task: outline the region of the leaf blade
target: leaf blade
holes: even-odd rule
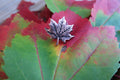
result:
[[[66,53],[63,55],[61,55],[65,57],[61,58],[60,64],[58,70],[56,80],[66,79],[71,80],[80,80],[78,79],[86,80],[90,79],[91,80],[97,80],[102,79],[106,80],[110,79],[115,72],[119,66],[119,64],[117,62],[119,61],[120,51],[117,52],[118,48],[118,45],[115,39],[114,35],[110,36],[111,35],[106,33],[110,31],[111,31],[112,34],[113,30],[112,32],[113,26],[111,29],[106,27],[107,28],[103,28],[100,32],[99,29],[100,28],[91,28],[93,29],[89,31],[85,37],[75,43],[72,47],[73,48],[68,49]],[[93,76],[97,76],[98,77],[93,77]],[[114,55],[114,59],[113,61],[113,57]],[[94,40],[94,44],[93,42]],[[86,76],[87,74],[87,78]],[[113,48],[115,49],[112,49]],[[108,62],[109,61],[111,62]]]
[[[26,80],[26,78],[31,80],[35,78],[33,78],[29,76],[32,75],[34,76],[32,77],[36,76],[35,79],[37,80],[42,78],[39,78],[41,77],[35,74],[39,73],[40,74],[39,64],[37,59],[37,55],[33,54],[34,53],[36,52],[34,46],[34,44],[30,42],[29,37],[24,37],[24,38],[23,40],[22,36],[18,35],[16,35],[16,38],[11,42],[13,43],[11,48],[7,47],[4,53],[5,53],[5,57],[3,58],[5,63],[5,65],[3,67],[4,71],[5,71],[9,78],[9,79],[13,80],[12,79],[16,80],[15,79],[19,80],[23,79],[21,80]],[[27,49],[28,49],[30,50],[25,50],[22,46],[24,45]],[[31,68],[30,69],[32,70],[29,70],[29,67],[26,66],[31,66]],[[19,72],[21,66],[21,75]],[[25,51],[24,55],[23,53],[22,50],[23,51]],[[30,62],[35,62],[30,64],[29,64]],[[27,54],[27,58],[25,57]],[[19,43],[16,42],[19,41]],[[26,45],[30,44],[29,45],[29,46]],[[16,69],[17,67],[19,69]],[[30,72],[29,73],[29,74],[26,73]],[[26,75],[26,77],[23,76]],[[9,66],[14,66],[12,67]],[[34,73],[32,72],[35,71]],[[17,50],[17,54],[16,52]],[[14,68],[15,66],[16,68]],[[11,73],[12,71],[12,75]],[[23,73],[24,71],[24,75]],[[25,41],[26,40],[28,41]],[[30,57],[31,56],[33,57]],[[15,63],[17,64],[14,64]],[[33,65],[35,66],[32,66]],[[7,68],[8,67],[10,68]],[[17,70],[14,70],[15,69]],[[36,69],[38,70],[35,70]]]
[[[119,25],[120,27],[120,19],[119,21],[120,17],[120,1],[118,0],[113,0],[115,1],[109,0],[105,0],[107,1],[103,0],[99,1],[101,0],[97,0],[95,4],[94,3],[94,7],[91,13],[92,15],[91,19],[90,20],[94,27],[96,26],[99,27],[102,25],[103,26],[115,26],[116,34],[118,30],[119,32],[120,28]],[[100,5],[104,5],[102,6],[100,6]],[[98,3],[99,5],[98,7]],[[116,36],[117,38],[117,35]]]
[[[48,7],[52,12],[55,13],[55,12],[65,11],[68,8],[77,14],[79,14],[82,18],[89,17],[90,16],[90,12],[91,10],[87,8],[83,7],[80,5],[81,7],[74,5],[74,2],[70,1],[70,4],[73,4],[73,5],[69,5],[69,1],[66,0],[50,0],[48,1],[48,0],[45,0],[46,3]],[[86,2],[86,1],[83,1],[83,2]],[[78,2],[76,1],[76,2]],[[91,5],[93,5],[91,4]],[[72,3],[71,2],[72,2]],[[89,3],[89,2],[88,2]],[[86,6],[86,5],[85,6]]]
[[[5,50],[5,55],[3,59],[4,59],[5,63],[5,65],[3,67],[4,71],[5,71],[9,78],[10,79],[19,80],[23,79],[22,80],[30,79],[28,80],[33,80],[33,79],[37,80],[41,80],[41,76],[39,75],[41,75],[40,68],[37,56],[34,42],[31,41],[29,36],[25,36],[25,37],[22,36],[17,34],[15,38],[16,39],[13,39],[12,43],[12,47],[7,47]],[[48,42],[50,45],[51,40],[48,40],[47,44],[46,41],[41,39],[37,41],[38,46],[38,50],[41,62],[42,69],[43,73],[44,80],[52,79],[52,74],[53,76],[54,69],[56,65],[56,61],[58,56],[57,57],[56,51],[59,50],[59,47],[58,47],[54,49],[53,48],[55,45],[54,44],[49,47],[48,46]],[[51,48],[52,50],[49,49]],[[20,72],[21,70],[21,74]],[[19,69],[16,69],[17,68]]]

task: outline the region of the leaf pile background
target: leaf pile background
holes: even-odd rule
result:
[[[21,1],[18,7],[18,12],[14,14],[0,25],[0,80],[57,80],[120,80],[120,71],[118,70],[120,66],[119,62],[120,60],[120,45],[119,47],[120,39],[120,0],[91,0],[93,1],[85,0],[81,1],[77,0],[45,0],[46,4],[45,8],[41,11],[35,12],[30,12],[29,7],[34,4],[30,2]],[[51,18],[58,23],[59,19],[63,18],[64,16],[68,24],[70,25],[74,24],[73,30],[70,34],[76,36],[68,41],[64,44],[61,40],[59,45],[56,47],[56,39],[51,39],[49,33],[48,35],[44,28],[50,28],[49,25]],[[64,46],[66,49],[62,52]]]

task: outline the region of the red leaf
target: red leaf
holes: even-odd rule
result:
[[[3,62],[2,58],[1,58],[3,54],[2,53],[5,48],[6,45],[10,46],[11,44],[11,40],[13,39],[14,35],[18,30],[17,29],[16,24],[12,23],[8,26],[9,25],[4,26],[0,26],[0,67],[3,63]],[[0,69],[0,79],[7,79],[7,77],[5,73],[1,71],[1,66]]]
[[[8,35],[9,27],[7,26],[0,26],[0,50],[3,50],[5,47],[6,42]]]
[[[34,21],[38,23],[42,22],[41,21],[36,15],[29,10],[29,6],[33,5],[31,4],[33,3],[22,1],[21,2],[18,7],[19,12],[18,13],[25,19],[26,19],[30,21]]]
[[[83,19],[78,15],[68,9],[66,11],[62,11],[58,13],[53,14],[52,19],[56,21],[57,23],[58,21],[58,20],[64,16],[65,16],[65,18],[68,24],[72,25],[73,24],[74,24],[73,28],[73,32],[72,30],[71,35],[76,36],[70,40],[66,42],[67,47],[71,47],[77,40],[84,36],[85,33],[86,35],[86,33],[89,29],[90,27],[91,29],[91,25],[89,21],[87,20],[89,19]]]
[[[40,38],[47,39],[48,35],[46,31],[45,30],[46,26],[48,29],[48,23],[45,23],[43,22],[40,24],[34,22],[32,23],[28,26],[28,27],[23,30],[22,34],[25,35],[29,35],[33,38],[42,37]]]
[[[96,0],[89,0],[91,1],[87,0],[66,0],[66,3],[70,6],[72,6],[73,5],[82,7],[90,9],[93,8],[93,5]]]
[[[13,38],[14,34],[18,32],[18,28],[16,27],[16,23],[12,23],[8,26],[0,26],[0,50],[4,50],[5,46],[10,44],[8,43],[11,42],[12,38]]]
[[[71,35],[74,35],[75,37],[68,41],[67,41],[65,45],[68,47],[70,47],[79,39],[85,35],[83,34],[87,34],[86,33],[89,29],[90,27],[91,29],[91,25],[89,21],[87,20],[89,19],[83,19],[78,15],[68,9],[66,11],[62,11],[58,13],[53,14],[52,19],[56,21],[57,23],[58,21],[58,20],[64,16],[65,16],[65,18],[68,24],[72,25],[73,24],[74,24],[73,31],[72,30]],[[49,28],[49,20],[47,23],[43,23],[43,22],[40,24],[34,22],[29,25],[30,26],[26,28],[22,33],[24,35],[30,35],[32,38],[41,37],[44,39],[48,39],[46,38],[50,37],[45,30],[45,28]]]

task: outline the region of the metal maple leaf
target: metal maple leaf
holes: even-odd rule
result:
[[[50,36],[54,39],[58,39],[57,40],[56,46],[57,44],[58,46],[59,40],[62,40],[65,44],[66,40],[69,40],[73,37],[75,37],[71,35],[70,32],[72,31],[73,25],[68,25],[65,19],[65,17],[64,17],[60,19],[59,20],[58,24],[56,23],[57,22],[52,19],[51,20],[50,25],[49,23],[50,29],[46,29],[46,31],[47,31],[49,35],[52,35]]]

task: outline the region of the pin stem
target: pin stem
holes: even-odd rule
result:
[[[56,45],[60,44],[59,43],[59,38],[58,36]]]

